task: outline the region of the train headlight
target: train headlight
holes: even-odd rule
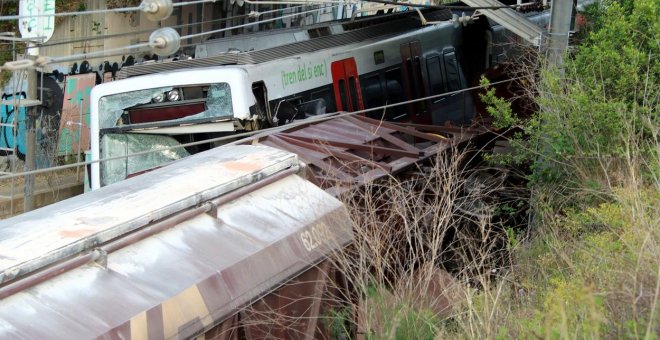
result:
[[[153,96],[151,101],[154,103],[160,103],[164,101],[165,99],[165,95],[164,93],[160,93]]]
[[[168,101],[177,101],[181,99],[181,96],[179,91],[177,90],[172,90],[168,92],[167,93],[167,97]]]

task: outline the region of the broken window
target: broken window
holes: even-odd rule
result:
[[[233,117],[233,110],[230,86],[226,83],[216,83],[216,84],[179,87],[164,87],[134,91],[106,96],[99,100],[99,124],[100,130],[119,126],[159,122],[177,124],[181,122],[191,122],[197,120],[207,121],[213,119]]]
[[[188,156],[189,154],[183,147],[171,148],[181,144],[171,136],[130,134],[107,134],[102,137],[101,141],[103,158],[109,158],[123,156],[151,150],[165,149],[144,154],[101,162],[101,184],[104,186],[123,180],[131,175],[155,168],[165,164]]]
[[[125,109],[141,104],[151,103],[153,99],[167,91],[172,90],[172,87],[161,87],[116,94],[102,97],[99,101],[99,129],[110,128],[117,126],[120,119],[125,112]]]
[[[231,93],[230,87],[227,83],[211,84],[207,90],[206,103],[206,110],[197,114],[192,115],[177,119],[177,121],[186,121],[200,119],[204,119],[225,117],[229,116],[233,117],[233,113]]]

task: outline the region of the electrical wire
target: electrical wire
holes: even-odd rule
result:
[[[75,163],[54,167],[23,172],[0,176],[0,180],[8,179],[30,175],[55,171],[110,161],[124,159],[164,151],[217,142],[230,140],[240,138],[251,137],[257,134],[264,134],[277,132],[296,127],[311,124],[323,122],[332,119],[356,115],[374,111],[378,111],[402,105],[444,97],[481,89],[488,87],[518,80],[526,78],[521,76],[494,82],[487,85],[479,85],[454,91],[401,102],[393,104],[388,104],[377,107],[351,112],[335,113],[327,114],[323,116],[307,118],[303,120],[297,121],[281,126],[252,131],[235,134],[172,146],[139,152],[120,156],[110,157],[102,159]]]
[[[77,60],[83,58],[90,58],[105,57],[119,55],[131,52],[147,52],[147,47],[151,47],[149,43],[141,43],[108,50],[87,53],[64,57],[48,58],[49,63],[63,62]],[[242,28],[278,20],[289,17],[296,16],[324,9],[338,7],[343,5],[336,5],[285,15],[275,18],[271,18],[226,28],[182,36],[180,40],[204,36],[239,28]],[[402,3],[384,0],[366,0],[364,1],[393,5],[412,7],[447,9],[491,9],[508,8],[511,6],[491,6],[481,7],[459,6],[435,5],[429,5]],[[180,6],[183,5],[200,3],[214,1],[212,0],[197,0],[175,4]],[[282,9],[268,11],[268,12],[281,11]],[[70,42],[59,42],[56,44],[64,44]],[[127,34],[136,34],[133,32],[129,33],[123,33],[120,35]],[[98,39],[104,39],[107,37],[101,37]],[[247,15],[242,15],[238,17],[243,17]],[[201,23],[191,24],[198,25]],[[260,16],[266,12],[259,14]],[[76,40],[81,42],[81,39]],[[138,51],[133,50],[138,49]]]
[[[98,35],[67,40],[62,40],[52,41],[46,44],[42,44],[35,46],[29,46],[24,48],[27,49],[46,47],[62,45],[79,42],[109,39],[132,35],[148,33],[154,32],[152,28],[151,30],[145,30],[130,32],[120,33],[109,35]],[[239,15],[235,16],[192,23],[170,26],[175,29],[193,26],[205,25],[205,24],[222,22],[245,18],[255,15],[248,12],[248,14]],[[258,12],[259,15],[266,15],[284,10],[285,9],[277,9],[273,10]],[[303,7],[303,5],[298,5],[300,6],[288,7],[286,9],[292,8],[293,9],[297,9]]]
[[[43,57],[40,66],[48,64],[72,61],[83,59],[88,59],[92,58],[105,57],[120,55],[127,53],[134,53],[147,52],[151,46],[151,42],[144,42],[146,43],[135,44],[102,51],[85,53],[68,56],[58,57]],[[269,22],[280,20],[288,17],[292,17],[323,10],[330,8],[337,7],[338,5],[294,13],[248,23],[210,31],[182,36],[178,38],[180,40],[204,36],[235,29],[247,27]],[[7,62],[4,67],[10,69],[6,65],[12,65],[11,62]],[[14,64],[20,64],[15,62],[14,62]]]
[[[131,7],[107,9],[91,10],[68,12],[57,13],[47,14],[41,14],[25,16],[16,15],[6,16],[0,16],[0,21],[15,20],[28,19],[44,17],[61,17],[83,15],[97,14],[108,13],[119,13],[140,11],[146,8],[146,5],[143,1],[139,6]],[[177,7],[189,5],[198,4],[209,2],[214,2],[217,0],[194,0],[192,1],[173,3],[172,6]]]
[[[437,9],[462,10],[468,10],[491,9],[495,10],[499,9],[514,8],[519,6],[517,5],[512,5],[490,6],[480,6],[472,7],[474,6],[446,5],[435,5],[419,4],[415,4],[407,2],[399,2],[387,0],[363,0],[364,2],[381,3],[381,4],[394,5],[405,7]]]
[[[291,17],[297,16],[331,8],[337,7],[342,5],[332,5],[334,6],[329,6],[306,11],[303,11],[291,14],[288,14],[273,18],[265,19],[251,23],[243,24],[227,28],[220,29],[194,34],[187,35],[180,38],[181,40],[186,39],[198,37],[231,30],[233,29],[242,28],[269,22],[275,21],[286,18]]]

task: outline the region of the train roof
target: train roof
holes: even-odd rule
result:
[[[245,52],[230,52],[208,57],[166,62],[152,62],[145,64],[124,67],[119,73],[119,78],[124,78],[173,70],[225,65],[241,65],[258,64],[306,53],[317,51],[394,35],[420,28],[422,24],[417,12],[407,12],[394,15],[390,14],[382,18],[376,16],[367,21],[350,22],[343,24],[345,29],[338,33],[334,34],[329,29],[328,34],[311,39],[274,47]],[[452,18],[450,10],[436,10],[423,13],[428,21],[448,21]]]
[[[0,222],[0,338],[93,338],[106,335],[128,338],[143,331],[168,337],[187,337],[201,328],[188,327],[197,320],[205,327],[216,323],[236,312],[240,306],[259,297],[320,260],[334,247],[341,247],[352,240],[350,223],[342,203],[296,174],[302,167],[295,154],[264,146],[224,146],[207,151],[145,174]],[[299,234],[312,229],[321,229],[328,242],[316,249],[310,249]]]

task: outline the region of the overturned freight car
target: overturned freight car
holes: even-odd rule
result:
[[[323,287],[335,276],[325,259],[328,254],[350,243],[353,237],[348,216],[340,202],[299,175],[303,169],[297,155],[265,146],[226,146],[195,155],[182,161],[134,178],[0,222],[0,338],[186,338],[206,333],[228,338],[234,337],[261,338],[268,334],[287,339],[289,332],[312,334],[324,332],[324,325],[317,317],[329,308],[323,295],[332,291]],[[262,298],[261,307],[280,311],[295,320],[279,326],[261,319],[263,314],[238,311]]]

